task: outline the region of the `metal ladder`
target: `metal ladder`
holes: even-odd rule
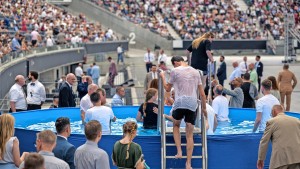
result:
[[[159,76],[159,80],[158,101],[158,129],[161,134],[161,169],[166,169],[166,165],[167,159],[173,159],[176,157],[174,156],[167,156],[166,153],[167,147],[174,146],[176,146],[175,143],[166,143],[166,136],[168,135],[172,135],[173,133],[173,127],[167,127],[166,125],[166,121],[164,115],[164,92],[163,83],[161,77]],[[207,139],[205,122],[205,118],[203,114],[199,108],[197,110],[197,114],[195,126],[194,131],[194,135],[196,134],[201,135],[202,139],[201,137],[202,142],[200,143],[194,143],[195,148],[196,147],[202,147],[202,155],[192,156],[192,159],[202,159],[202,169],[207,169],[207,163],[208,159],[207,154]],[[186,132],[181,128],[180,129],[180,133],[183,134]],[[199,99],[197,104],[201,105]],[[182,156],[182,158],[187,158],[187,156]],[[181,144],[182,146],[186,146],[186,144]],[[201,118],[201,125],[200,122],[200,116]]]

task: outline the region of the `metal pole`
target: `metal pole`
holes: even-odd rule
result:
[[[30,61],[28,60],[26,60],[26,76],[30,75],[29,74],[30,68]]]
[[[211,70],[212,72],[211,67],[211,63],[209,59],[208,60],[208,71],[209,69],[208,74],[208,81],[207,79],[208,84],[207,84],[209,88],[208,93],[208,98],[212,97],[211,96]],[[209,105],[210,103],[210,99],[208,99],[206,100]]]
[[[161,137],[161,169],[165,169],[166,168],[165,147],[166,147],[165,144],[166,143],[165,139],[165,132],[164,117],[164,92],[163,81],[161,77],[159,75],[158,77],[159,84],[158,97],[158,115],[157,130],[160,131]],[[158,74],[161,74],[159,73],[163,71],[159,69],[158,72]]]
[[[201,125],[202,141],[202,169],[207,169],[207,139],[206,132],[205,117],[203,113],[201,113]],[[200,102],[199,104],[201,104]]]

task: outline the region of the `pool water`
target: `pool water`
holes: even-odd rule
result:
[[[252,130],[254,125],[254,121],[232,121],[230,122],[219,122],[217,128],[215,132],[216,135],[233,134],[239,134],[252,133]],[[39,123],[38,123],[26,126],[25,129],[39,131],[46,130],[51,130],[55,132],[55,121],[49,121],[51,122]],[[136,119],[134,118],[128,118],[124,119],[117,119],[116,122],[112,122],[111,129],[113,135],[122,135],[122,128],[123,124],[130,120],[131,121],[136,121]],[[72,134],[84,134],[84,128],[82,124],[81,120],[79,121],[71,121],[71,128]],[[143,129],[143,124],[140,122],[138,122],[138,135],[159,135],[158,131],[153,129]]]

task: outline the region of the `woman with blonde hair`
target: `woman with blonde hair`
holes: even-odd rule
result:
[[[274,96],[280,101],[281,101],[279,89],[277,81],[275,77],[273,76],[268,76],[270,77],[266,78],[272,82],[272,87],[270,91],[270,93]]]
[[[9,114],[3,114],[1,115],[0,116],[0,164],[0,168],[3,169],[17,169],[24,159],[26,154],[29,154],[25,151],[20,158],[19,141],[15,136],[14,138],[14,126],[15,120],[13,116]]]
[[[123,126],[123,138],[115,143],[113,150],[112,158],[114,165],[115,165],[120,169],[128,168],[133,169],[133,168],[138,169],[143,169],[145,168],[141,146],[133,141],[137,134],[137,123],[133,121],[127,121]]]
[[[157,89],[151,88],[149,88],[146,92],[146,96],[145,101],[139,108],[136,120],[140,122],[143,122],[143,127],[146,129],[156,129],[157,127],[157,113],[158,105],[155,103],[158,97],[158,93]]]
[[[201,70],[203,75],[201,75],[202,84],[204,89],[206,85],[206,80],[208,71],[207,66],[208,68],[208,59],[212,62],[214,61],[213,56],[211,50],[212,39],[214,38],[214,34],[211,32],[207,32],[198,38],[193,41],[191,45],[187,48],[188,54],[188,59],[191,66],[192,67],[196,69]],[[192,57],[193,58],[189,59],[189,54],[192,53]]]

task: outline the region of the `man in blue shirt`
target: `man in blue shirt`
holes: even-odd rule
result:
[[[232,86],[232,81],[236,78],[240,78],[241,76],[241,71],[239,67],[239,65],[237,61],[233,62],[232,64],[234,68],[234,69],[229,78],[229,83],[231,87],[231,90],[235,89],[234,88],[233,84]]]
[[[13,53],[14,52],[15,52],[21,49],[21,48],[20,44],[18,40],[19,39],[19,35],[20,34],[16,33],[14,39],[13,37],[11,48]]]
[[[91,69],[91,74],[93,81],[93,83],[98,85],[98,81],[100,74],[100,68],[94,61],[93,66]]]
[[[112,99],[111,106],[123,106],[124,104],[123,100],[122,99],[125,95],[125,91],[124,87],[119,86],[119,87],[116,88],[116,93],[113,97]]]

